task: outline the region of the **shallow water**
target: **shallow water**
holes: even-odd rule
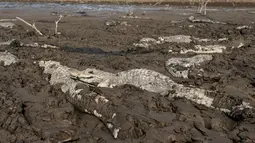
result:
[[[153,6],[144,6],[128,5],[104,4],[73,4],[65,3],[67,4],[53,3],[30,3],[12,2],[0,2],[0,8],[35,8],[54,9],[65,9],[82,10],[101,11],[107,11],[126,12],[130,10],[130,9],[135,10],[152,10],[150,11],[157,10],[167,10],[172,8],[170,6],[170,8],[163,6],[151,7]]]
[[[127,52],[119,51],[117,51],[107,52],[99,48],[87,48],[89,47],[79,48],[65,47],[60,49],[64,50],[62,51],[70,52],[79,53],[94,54],[98,55],[111,56],[118,56],[122,55],[127,54]]]
[[[0,2],[0,9],[11,9],[15,8],[16,9],[38,8],[52,10],[59,10],[63,9],[67,10],[73,10],[77,11],[81,10],[92,11],[103,11],[128,12],[129,10],[138,11],[168,11],[173,10],[177,11],[179,10],[183,10],[183,7],[185,7],[186,12],[187,11],[192,11],[197,10],[193,7],[182,6],[153,6],[147,5],[149,6],[141,5],[127,5],[107,4],[85,4],[65,3],[64,4],[58,3],[49,3],[29,2]],[[217,11],[221,10],[226,11],[238,11],[255,10],[255,8],[242,8],[234,7],[230,8],[218,7],[210,7],[209,6],[208,11]]]

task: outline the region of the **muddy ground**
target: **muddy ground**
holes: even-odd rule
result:
[[[255,143],[255,113],[252,109],[240,115],[236,118],[216,109],[212,109],[195,103],[185,98],[177,98],[171,99],[165,96],[150,92],[128,85],[117,87],[112,89],[104,88],[99,88],[103,93],[112,96],[112,100],[124,106],[121,110],[130,115],[129,123],[131,127],[130,132],[118,139],[114,139],[102,122],[95,116],[83,113],[75,108],[68,102],[58,86],[51,86],[48,81],[50,77],[43,73],[43,69],[39,67],[37,61],[43,60],[59,61],[62,65],[81,70],[88,68],[94,68],[113,73],[136,68],[144,68],[156,71],[170,77],[177,83],[223,93],[223,97],[219,100],[217,104],[227,104],[229,100],[236,102],[230,105],[238,105],[243,101],[250,103],[250,107],[255,105],[255,28],[235,29],[243,25],[254,26],[255,15],[248,10],[229,10],[209,11],[208,17],[216,21],[227,22],[227,24],[192,23],[187,20],[190,15],[201,17],[194,12],[181,9],[174,11],[136,11],[135,16],[148,17],[152,19],[125,19],[119,17],[127,14],[123,12],[106,11],[100,12],[90,11],[85,15],[77,14],[65,17],[59,22],[59,29],[60,35],[54,35],[55,21],[59,17],[51,15],[51,11],[40,9],[23,9],[1,8],[0,13],[0,19],[14,18],[18,16],[30,22],[34,22],[44,35],[40,36],[29,27],[19,21],[14,21],[14,28],[6,28],[0,27],[0,41],[4,42],[13,39],[25,43],[51,44],[60,47],[59,49],[25,47],[14,44],[8,46],[0,45],[0,52],[7,51],[18,57],[20,61],[9,66],[0,65],[0,142],[5,143],[11,142],[16,143],[46,143],[51,142],[55,143],[64,142],[94,143],[141,142],[147,143],[194,142],[235,143],[239,142],[248,143]],[[193,47],[196,43],[181,44],[175,43],[166,43],[149,50],[138,49],[132,44],[138,42],[142,38],[147,37],[156,38],[160,36],[180,35],[179,34],[212,39],[229,38],[228,42],[221,42],[229,48],[238,46],[241,42],[245,45],[240,48],[235,48],[220,54],[213,54],[213,60],[200,66],[204,71],[202,76],[198,76],[195,70],[191,70],[189,78],[185,79],[173,77],[165,68],[165,61],[172,57],[189,57],[195,54],[182,54],[168,52],[170,48],[177,52],[184,47]],[[109,20],[113,20],[118,23],[109,27],[105,23]],[[126,21],[128,25],[119,23]],[[218,42],[211,42],[211,44],[218,44]]]

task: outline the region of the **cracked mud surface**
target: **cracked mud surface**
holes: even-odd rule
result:
[[[0,42],[5,42],[12,39],[26,43],[52,44],[61,48],[59,49],[50,49],[26,47],[19,47],[19,44],[12,43],[11,46],[1,45],[0,52],[8,51],[20,60],[6,67],[2,61],[0,67],[0,127],[1,143],[15,142],[20,143],[24,142],[47,143],[69,142],[78,143],[90,142],[111,143],[128,142],[132,143],[141,142],[147,143],[166,142],[216,142],[232,143],[241,142],[250,143],[255,142],[255,114],[254,109],[234,110],[229,114],[197,104],[185,98],[171,98],[147,91],[128,85],[112,88],[96,88],[97,92],[103,93],[118,107],[116,111],[121,115],[119,119],[125,129],[119,138],[114,139],[104,124],[96,117],[83,112],[73,106],[62,92],[59,85],[53,86],[49,85],[50,75],[43,74],[43,69],[39,67],[38,61],[46,61],[50,60],[59,62],[63,65],[80,70],[88,68],[94,68],[113,73],[138,68],[144,68],[158,72],[167,76],[179,84],[215,91],[219,93],[215,98],[214,104],[230,108],[240,105],[244,101],[250,103],[250,106],[255,107],[255,29],[236,29],[236,27],[244,25],[254,26],[252,22],[255,18],[255,14],[249,14],[244,11],[225,12],[217,11],[208,13],[213,20],[231,23],[226,25],[202,23],[191,23],[187,20],[189,16],[182,16],[165,12],[153,12],[146,14],[153,20],[139,19],[124,19],[120,18],[124,13],[111,14],[107,12],[98,16],[94,13],[90,16],[65,17],[59,24],[61,35],[53,36],[56,16],[51,16],[49,12],[35,12],[32,17],[28,12],[21,13],[11,9],[0,9],[0,18],[4,19],[19,16],[29,21],[35,20],[36,24],[45,36],[39,36],[28,27],[16,20],[12,29],[0,27]],[[220,44],[226,46],[228,50],[221,54],[213,54],[213,60],[190,69],[188,78],[178,78],[171,75],[165,67],[165,62],[172,57],[191,57],[195,54],[189,53],[182,55],[177,53],[184,48],[191,48],[197,44],[205,45]],[[132,45],[145,37],[156,38],[162,36],[170,36],[179,34],[191,35],[195,37],[215,39],[228,38],[228,41],[213,41],[201,43],[194,42],[188,43],[165,43],[151,49],[137,49]],[[113,20],[118,22],[127,21],[131,26],[120,25],[110,26],[105,25],[106,20]],[[93,90],[81,84],[84,93],[89,93]],[[238,46],[242,42],[244,46],[240,48],[232,48]],[[172,23],[176,20],[184,20],[179,23]],[[139,17],[142,12],[138,13]]]

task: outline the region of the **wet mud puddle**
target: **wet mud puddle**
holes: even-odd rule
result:
[[[91,54],[99,55],[108,56],[119,56],[127,54],[127,52],[121,51],[114,51],[108,52],[103,50],[99,48],[86,48],[88,47],[82,48],[74,48],[68,47],[64,47],[59,49],[66,52],[80,53]]]

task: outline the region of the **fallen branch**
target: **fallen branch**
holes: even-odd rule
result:
[[[62,19],[63,15],[60,15],[58,20],[56,21],[55,22],[56,26],[55,29],[55,34],[58,35],[62,33],[58,32],[57,28],[58,30],[58,24],[61,19]]]
[[[34,25],[32,25],[23,19],[19,17],[17,17],[15,18],[21,21],[34,29],[38,34],[42,36],[43,34],[36,28],[35,23],[32,24]]]

